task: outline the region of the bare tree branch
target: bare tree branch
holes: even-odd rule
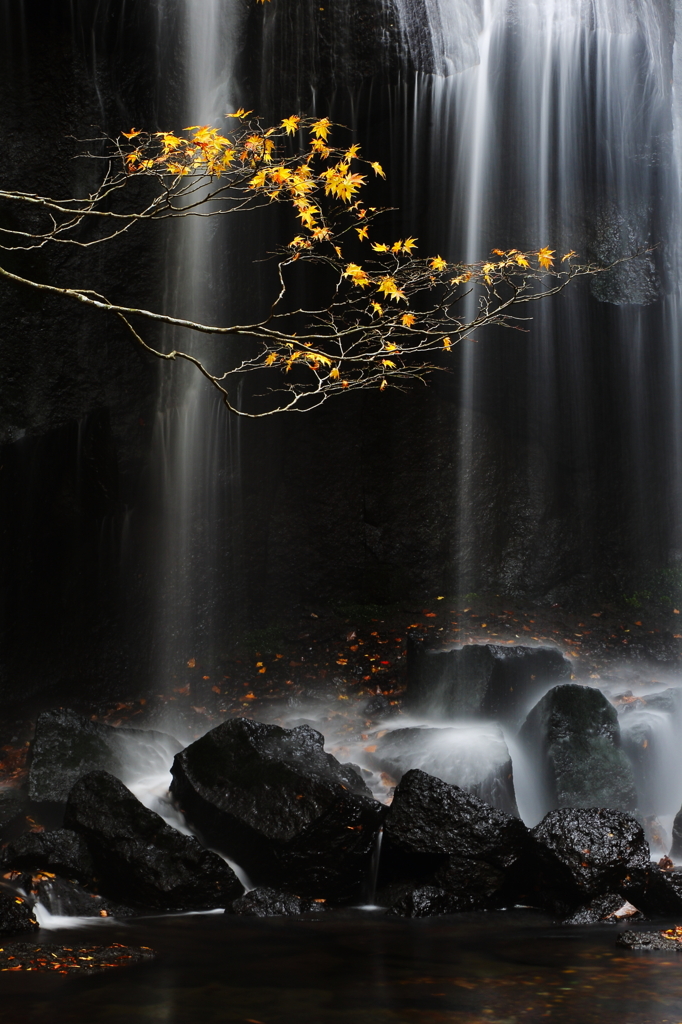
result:
[[[574,251],[559,258],[546,246],[532,252],[493,250],[489,258],[473,264],[453,263],[439,256],[417,257],[417,240],[369,241],[382,210],[362,204],[367,170],[384,177],[380,164],[362,159],[357,145],[342,149],[328,143],[332,125],[328,119],[285,118],[279,126],[266,129],[244,111],[236,112],[237,130],[223,134],[211,126],[199,126],[183,133],[130,131],[115,139],[104,136],[92,140],[103,152],[81,154],[104,163],[100,186],[85,196],[61,199],[22,191],[0,190],[0,203],[25,212],[25,225],[0,228],[0,252],[24,252],[59,244],[85,249],[110,242],[142,224],[193,217],[218,217],[284,202],[291,210],[300,230],[289,243],[266,257],[275,262],[279,287],[263,319],[250,323],[210,324],[115,302],[90,289],[43,283],[0,266],[0,280],[69,299],[98,312],[112,314],[121,320],[135,342],[156,359],[189,362],[216,388],[229,411],[255,419],[281,411],[306,411],[347,390],[404,386],[444,367],[432,357],[450,353],[456,344],[489,325],[527,331],[528,317],[520,315],[524,305],[557,295],[577,278],[603,273],[641,253],[635,253],[607,266],[577,263]],[[193,352],[154,346],[142,335],[143,326],[157,324],[213,338],[215,359],[226,363],[216,374]],[[262,412],[235,406],[229,384],[255,372],[265,380]],[[322,273],[324,298],[318,308],[288,307],[292,280],[299,286],[313,268]],[[250,352],[234,357],[234,346],[220,346],[224,338],[246,338]]]

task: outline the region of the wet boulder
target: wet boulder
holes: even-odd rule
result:
[[[643,828],[633,816],[604,808],[565,808],[551,812],[530,832],[537,845],[528,861],[520,866],[525,872],[526,887],[522,897],[527,901],[545,908],[563,917],[607,894],[619,893],[641,910],[645,909],[633,895],[634,887],[644,885],[650,866],[649,848]]]
[[[408,639],[407,658],[407,688],[404,700],[405,706],[421,713],[437,713],[440,719],[471,718],[481,717],[511,723],[518,721],[528,706],[552,683],[570,679],[571,665],[555,647],[506,646],[494,644],[436,645],[429,639],[416,636]]]
[[[610,893],[595,899],[591,902],[580,907],[561,922],[566,925],[588,925],[600,923],[616,924],[624,920],[642,920],[644,915],[618,893]]]
[[[94,868],[87,844],[81,835],[65,828],[52,831],[26,833],[7,845],[0,853],[0,862],[4,868],[19,870],[41,870],[48,871],[84,882],[90,881],[93,876]]]
[[[434,885],[405,885],[393,887],[390,893],[386,893],[384,897],[388,915],[413,918],[457,913],[469,907],[462,906],[456,895]]]
[[[501,810],[518,815],[514,792],[512,762],[501,729],[495,724],[472,724],[466,726],[407,728],[387,732],[376,741],[376,751],[368,756],[368,763],[399,782],[409,769],[419,769],[447,783],[458,786],[466,792]]]
[[[616,940],[618,946],[631,950],[660,950],[670,952],[682,952],[682,943],[675,938],[666,936],[663,932],[647,932],[628,929],[620,934]]]
[[[591,687],[569,683],[553,687],[535,706],[528,715],[519,733],[519,739],[542,788],[540,796],[541,813],[564,807],[588,808],[603,807],[626,812],[635,811],[637,804],[637,795],[631,766],[620,746],[620,732],[616,710],[600,691]]]
[[[382,887],[401,882],[434,887],[449,892],[451,909],[485,909],[504,904],[510,897],[509,880],[513,878],[519,862],[525,863],[534,846],[529,830],[518,818],[496,809],[456,787],[416,769],[407,772],[397,787],[385,822],[379,882]]]
[[[145,774],[157,774],[168,770],[174,756],[183,746],[171,736],[160,732],[109,726],[92,720],[67,709],[59,709],[42,713],[38,718],[29,756],[30,763],[28,779],[29,796],[33,801],[64,804],[72,788],[79,778],[93,770],[105,770],[125,782],[131,778],[131,766]]]
[[[324,750],[324,737],[306,724],[290,730],[245,719],[230,719],[188,747],[174,759],[171,792],[188,818],[201,832],[209,844],[237,861],[257,884],[287,889],[300,895],[342,901],[358,897],[366,877],[384,811],[353,767],[344,766]]]
[[[37,930],[38,924],[30,905],[26,899],[17,893],[8,889],[0,888],[0,934]]]
[[[657,864],[651,863],[644,874],[637,872],[623,888],[629,900],[648,916],[666,916],[682,914],[682,871],[664,870]]]
[[[104,771],[97,771],[80,778],[69,795],[65,815],[65,824],[84,838],[90,851],[101,891],[108,896],[159,910],[196,910],[223,907],[241,894],[243,888],[231,868],[216,854],[204,849],[194,837],[184,835],[166,823],[159,815],[147,808],[114,776]]]
[[[244,916],[269,917],[274,916],[298,916],[311,912],[317,912],[325,909],[325,901],[302,898],[297,895],[267,887],[260,887],[247,892],[236,900],[226,909],[226,913]]]

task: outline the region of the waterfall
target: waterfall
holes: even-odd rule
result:
[[[610,540],[614,547],[631,548],[643,562],[675,561],[680,555],[679,229],[680,225],[678,139],[674,114],[672,33],[669,12],[652,0],[426,0],[426,22],[408,0],[396,4],[412,59],[439,72],[418,75],[409,103],[413,118],[408,144],[413,153],[403,206],[426,209],[426,222],[414,225],[421,241],[450,259],[481,260],[495,247],[533,249],[548,245],[560,255],[575,248],[583,259],[608,263],[640,248],[656,246],[653,251],[531,310],[534,319],[529,334],[488,333],[483,346],[466,341],[457,355],[458,423],[455,432],[458,465],[453,592],[483,589],[548,592],[560,602],[566,576],[577,569],[587,579],[609,520],[623,524]],[[517,460],[507,470],[499,454],[487,459],[485,450],[492,422],[498,423]],[[503,477],[512,476],[504,508],[491,509],[491,476]]]
[[[174,365],[162,380],[154,442],[157,473],[156,488],[161,524],[156,552],[157,602],[155,674],[163,685],[194,660],[210,666],[226,628],[226,591],[231,582],[230,552],[236,530],[232,515],[239,496],[239,430],[205,380],[193,367]],[[213,124],[225,131],[225,116],[234,102],[233,69],[237,19],[233,6],[218,0],[161,0],[160,32],[167,31],[169,22],[178,23],[182,52],[180,59],[184,75],[182,109],[170,112],[179,121],[170,128],[199,124]],[[176,223],[167,251],[166,306],[175,310],[177,315],[204,322],[224,321],[231,302],[229,255],[230,235],[223,218],[207,219],[195,217]],[[211,366],[219,365],[219,353],[226,340],[168,329],[167,347],[193,351]]]

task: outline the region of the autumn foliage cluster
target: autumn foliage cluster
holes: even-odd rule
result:
[[[357,388],[403,386],[408,380],[423,380],[459,342],[491,324],[525,329],[528,318],[521,307],[562,290],[575,277],[599,272],[605,268],[577,264],[575,251],[558,257],[547,245],[530,252],[496,249],[477,264],[454,262],[439,253],[419,256],[418,237],[388,238],[381,229],[380,210],[363,199],[369,179],[386,177],[381,164],[364,158],[359,144],[336,146],[332,138],[346,131],[325,118],[286,117],[276,126],[264,127],[251,111],[239,110],[226,116],[229,127],[223,132],[211,125],[195,125],[181,131],[147,132],[135,128],[117,137],[92,140],[88,155],[102,166],[101,185],[89,195],[64,201],[29,193],[0,191],[0,201],[21,205],[44,218],[44,229],[3,232],[5,250],[40,248],[50,244],[79,246],[88,251],[148,222],[200,216],[213,218],[282,203],[292,211],[293,237],[268,254],[277,270],[278,290],[268,301],[262,319],[248,324],[211,324],[118,304],[115,300],[82,288],[47,285],[14,275],[0,265],[0,277],[61,294],[122,319],[138,344],[161,359],[190,361],[219,390],[228,408],[253,417],[284,410],[307,411],[337,393]],[[248,351],[225,345],[220,372],[210,369],[191,344],[182,351],[144,333],[153,324],[169,325],[195,335],[247,339]],[[256,371],[263,381],[262,405],[247,410],[235,404],[236,383]],[[299,290],[306,272],[315,276],[313,308],[301,308],[289,299],[294,280]],[[143,200],[130,204],[130,185],[143,177],[149,185]]]

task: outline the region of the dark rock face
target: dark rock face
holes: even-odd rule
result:
[[[283,892],[267,887],[260,887],[250,891],[233,902],[226,912],[245,916],[267,917],[272,916],[296,916],[302,914],[302,902],[299,896]]]
[[[186,836],[166,824],[160,816],[142,805],[122,783],[107,772],[97,771],[88,774],[78,781],[69,795],[64,823],[84,837],[90,850],[102,891],[122,900],[129,900],[151,908],[166,910],[208,909],[223,906],[242,893],[242,887],[231,868],[216,854],[202,848],[195,838]]]
[[[38,928],[38,924],[27,901],[19,895],[4,889],[0,889],[0,934],[35,930]]]
[[[528,888],[527,898],[563,916],[605,894],[620,893],[640,909],[644,909],[633,895],[634,887],[645,883],[650,864],[649,849],[643,829],[634,817],[617,811],[594,808],[590,809],[563,809],[550,812],[530,833],[538,845],[535,853],[524,866]]]
[[[403,858],[457,857],[469,861],[483,860],[491,865],[506,868],[513,864],[528,850],[530,832],[519,819],[491,807],[480,800],[419,770],[411,770],[405,774],[397,788],[384,827],[384,847],[382,859],[399,861]]]
[[[602,896],[579,908],[561,923],[568,925],[588,925],[601,922],[615,924],[625,916],[630,920],[642,920],[644,916],[626,903],[620,894],[615,893]]]
[[[448,913],[464,910],[486,909],[512,902],[516,875],[532,851],[533,843],[529,832],[519,819],[489,806],[476,798],[419,770],[411,770],[405,774],[397,788],[385,823],[380,870],[380,885],[389,889],[380,896],[392,906],[398,901],[400,909],[395,911],[411,916],[424,916],[427,906],[447,905],[447,909],[431,912]],[[447,892],[446,904],[432,892],[412,897],[411,891],[424,888]],[[390,890],[396,885],[408,886],[395,897]]]
[[[408,638],[407,657],[407,689],[405,701],[410,708],[428,713],[435,710],[447,718],[464,717],[484,717],[501,721],[516,722],[531,701],[545,689],[548,683],[571,678],[570,664],[556,648],[470,644],[460,647],[449,645],[435,647],[421,637]]]
[[[409,917],[422,917],[455,913],[466,908],[461,906],[457,896],[445,890],[432,885],[413,886],[405,885],[395,889],[391,896],[387,914],[394,916]]]
[[[388,732],[376,742],[376,751],[368,760],[381,771],[387,772],[398,783],[407,770],[417,768],[448,783],[456,786],[499,809],[519,816],[514,791],[511,757],[499,726],[486,724],[478,727],[473,726],[444,728],[405,728]]]
[[[651,863],[645,874],[638,873],[622,888],[629,900],[645,913],[650,916],[667,916],[673,914],[678,915],[682,913],[682,871],[664,871],[657,864]]]
[[[241,864],[253,880],[263,885],[284,886],[300,895],[341,900],[356,897],[366,876],[383,812],[356,771],[343,765],[323,750],[323,736],[306,725],[289,730],[244,719],[226,721],[176,756],[171,791],[183,810],[211,844]]]
[[[600,691],[589,687],[569,683],[553,687],[530,712],[518,735],[537,773],[544,783],[543,804],[546,811],[561,807],[606,807],[625,812],[636,810],[637,797],[632,769],[620,746],[620,733],[616,711]]]
[[[124,780],[128,776],[130,756],[133,752],[138,763],[146,763],[150,771],[167,770],[174,755],[182,746],[178,741],[164,733],[123,728],[116,728],[95,722],[66,708],[42,713],[37,720],[35,736],[31,746],[31,761],[29,773],[29,795],[34,801],[64,803],[77,780],[89,772],[102,769]]]
[[[317,901],[309,899],[304,899],[296,895],[267,887],[259,887],[248,892],[233,902],[226,912],[238,915],[263,917],[278,916],[299,916],[304,913],[320,911],[324,909],[324,901]]]
[[[83,837],[74,831],[61,829],[37,833],[25,833],[0,852],[0,863],[6,868],[14,869],[45,870],[84,882],[93,879],[94,868],[88,847]]]

